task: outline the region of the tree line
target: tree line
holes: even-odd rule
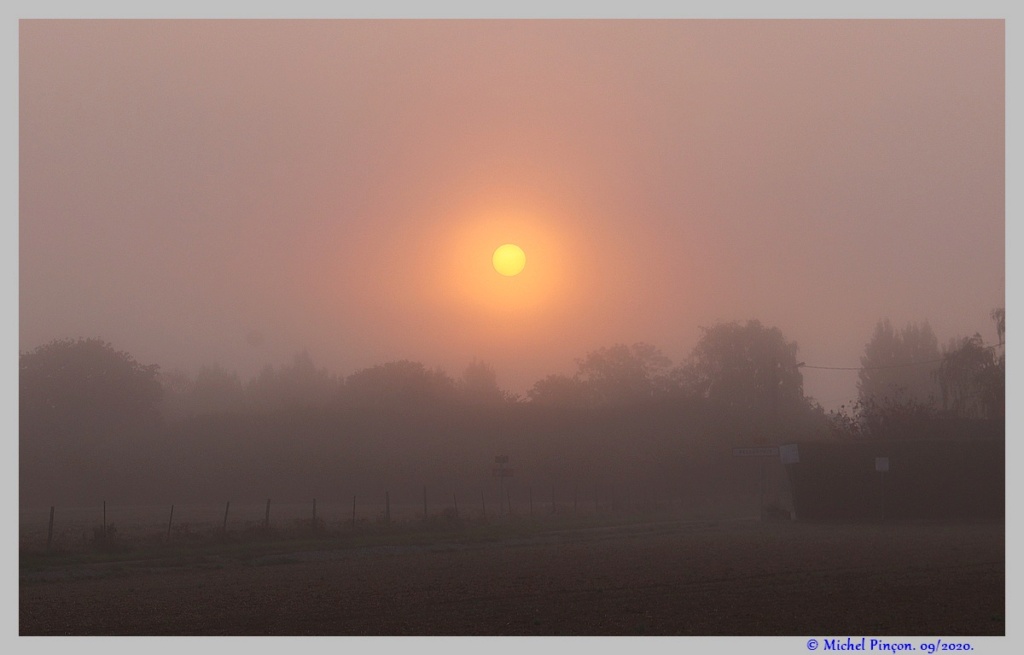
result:
[[[979,333],[950,339],[942,348],[928,322],[910,323],[897,330],[887,318],[878,322],[862,356],[857,385],[858,397],[850,407],[844,406],[829,416],[832,433],[849,437],[889,438],[924,434],[939,421],[1003,421],[1005,413],[1005,311],[998,307],[990,315],[995,324],[998,342],[987,346]]]
[[[706,329],[688,361],[676,366],[656,347],[647,343],[619,344],[597,349],[576,360],[576,371],[571,374],[552,374],[536,382],[523,398],[499,388],[495,370],[488,362],[473,360],[456,379],[441,369],[406,360],[394,361],[359,370],[343,378],[315,365],[308,353],[295,354],[290,362],[276,367],[268,364],[248,382],[218,364],[203,366],[194,377],[180,370],[162,371],[157,364],[140,364],[132,356],[97,338],[59,339],[20,355],[20,418],[34,434],[137,430],[142,424],[216,414],[270,413],[286,409],[383,407],[413,410],[428,407],[516,404],[584,408],[612,407],[643,404],[670,399],[698,399],[738,411],[786,416],[810,408],[814,401],[805,397],[796,356],[798,344],[786,340],[781,331],[753,321],[725,323]]]
[[[825,438],[916,438],[932,435],[937,421],[1000,419],[1005,362],[1001,349],[985,346],[978,335],[952,341],[941,351],[927,323],[897,329],[881,320],[865,348],[855,404],[830,413],[805,394],[797,345],[776,328],[751,320],[707,327],[688,358],[677,366],[650,343],[616,344],[584,354],[572,374],[551,374],[537,381],[522,398],[499,388],[494,368],[483,360],[469,363],[458,378],[409,360],[383,363],[341,377],[315,365],[306,352],[281,366],[267,366],[247,382],[217,364],[204,367],[194,376],[143,363],[97,338],[60,339],[21,354],[19,388],[22,501],[59,492],[72,499],[100,486],[135,494],[146,488],[182,488],[211,495],[252,488],[259,495],[275,479],[286,495],[329,486],[341,476],[370,486],[395,477],[392,483],[466,485],[478,480],[483,464],[499,452],[510,452],[537,480],[585,476],[602,484],[675,494],[710,488],[734,480],[735,466],[728,460],[728,446]],[[1002,342],[1002,310],[994,313]]]

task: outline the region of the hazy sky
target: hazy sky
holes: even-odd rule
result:
[[[877,321],[929,321],[940,341],[977,332],[994,344],[991,310],[1004,304],[1004,22],[995,20],[313,21],[46,21],[20,22],[19,348],[25,351],[56,338],[99,336],[145,363],[189,370],[217,362],[245,378],[307,350],[316,364],[341,375],[396,359],[414,359],[457,375],[474,357],[493,363],[502,386],[521,393],[544,375],[574,371],[574,359],[602,346],[647,340],[681,363],[707,325],[756,318],[799,343],[799,359],[813,366],[856,366]],[[830,408],[855,397],[856,372],[805,370],[805,391]],[[505,279],[491,268],[491,252],[506,241],[522,245],[528,262],[522,275]]]

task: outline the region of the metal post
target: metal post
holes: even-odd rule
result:
[[[764,502],[765,490],[765,457],[759,457],[760,463],[760,519],[765,521],[765,506]]]
[[[885,471],[880,471],[881,497],[881,517],[883,522],[885,519],[885,486],[884,482],[885,478]]]

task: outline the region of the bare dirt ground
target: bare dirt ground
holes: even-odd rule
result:
[[[1005,634],[1005,556],[1003,524],[812,525],[795,523],[665,521],[640,525],[554,530],[533,536],[488,542],[462,542],[455,536],[430,543],[288,552],[243,559],[203,556],[180,560],[21,568],[19,625],[21,635],[594,635],[758,635],[930,635],[977,636]]]

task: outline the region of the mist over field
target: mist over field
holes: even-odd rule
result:
[[[22,634],[816,634],[1005,634],[1006,316],[1005,20],[40,20],[19,22],[18,485]]]

